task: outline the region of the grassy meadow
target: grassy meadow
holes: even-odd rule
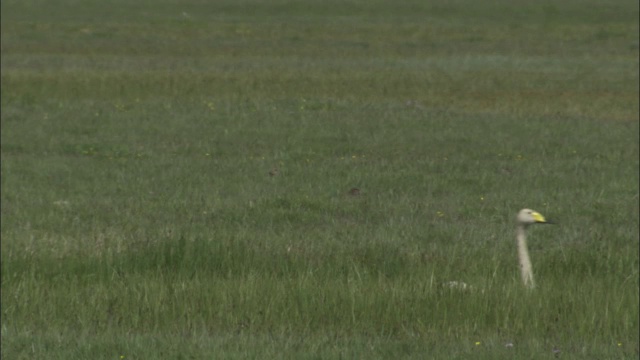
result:
[[[639,77],[638,2],[629,0],[507,1],[330,1],[310,0],[130,1],[14,0],[1,3],[1,253],[2,357],[9,359],[504,359],[626,359],[639,357]],[[528,240],[537,286],[532,292],[521,285],[515,241],[514,215],[523,207],[535,208],[558,225],[530,227]],[[449,288],[449,281],[465,282],[468,289]]]

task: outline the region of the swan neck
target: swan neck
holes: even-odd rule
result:
[[[521,274],[524,285],[529,288],[533,288],[534,284],[532,268],[531,262],[529,256],[526,240],[525,225],[519,224],[517,228],[517,240],[518,254],[519,262],[521,270]]]

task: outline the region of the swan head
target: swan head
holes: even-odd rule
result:
[[[544,216],[538,212],[530,209],[523,209],[518,212],[517,219],[518,224],[526,226],[534,224],[546,224],[551,223],[546,220]]]

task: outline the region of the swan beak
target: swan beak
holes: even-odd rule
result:
[[[541,214],[537,212],[534,212],[530,215],[532,215],[536,223],[547,223],[547,221],[542,214]]]

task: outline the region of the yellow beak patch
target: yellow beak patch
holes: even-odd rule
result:
[[[533,212],[532,215],[536,222],[541,223],[545,223],[547,222],[543,215],[537,212]]]

